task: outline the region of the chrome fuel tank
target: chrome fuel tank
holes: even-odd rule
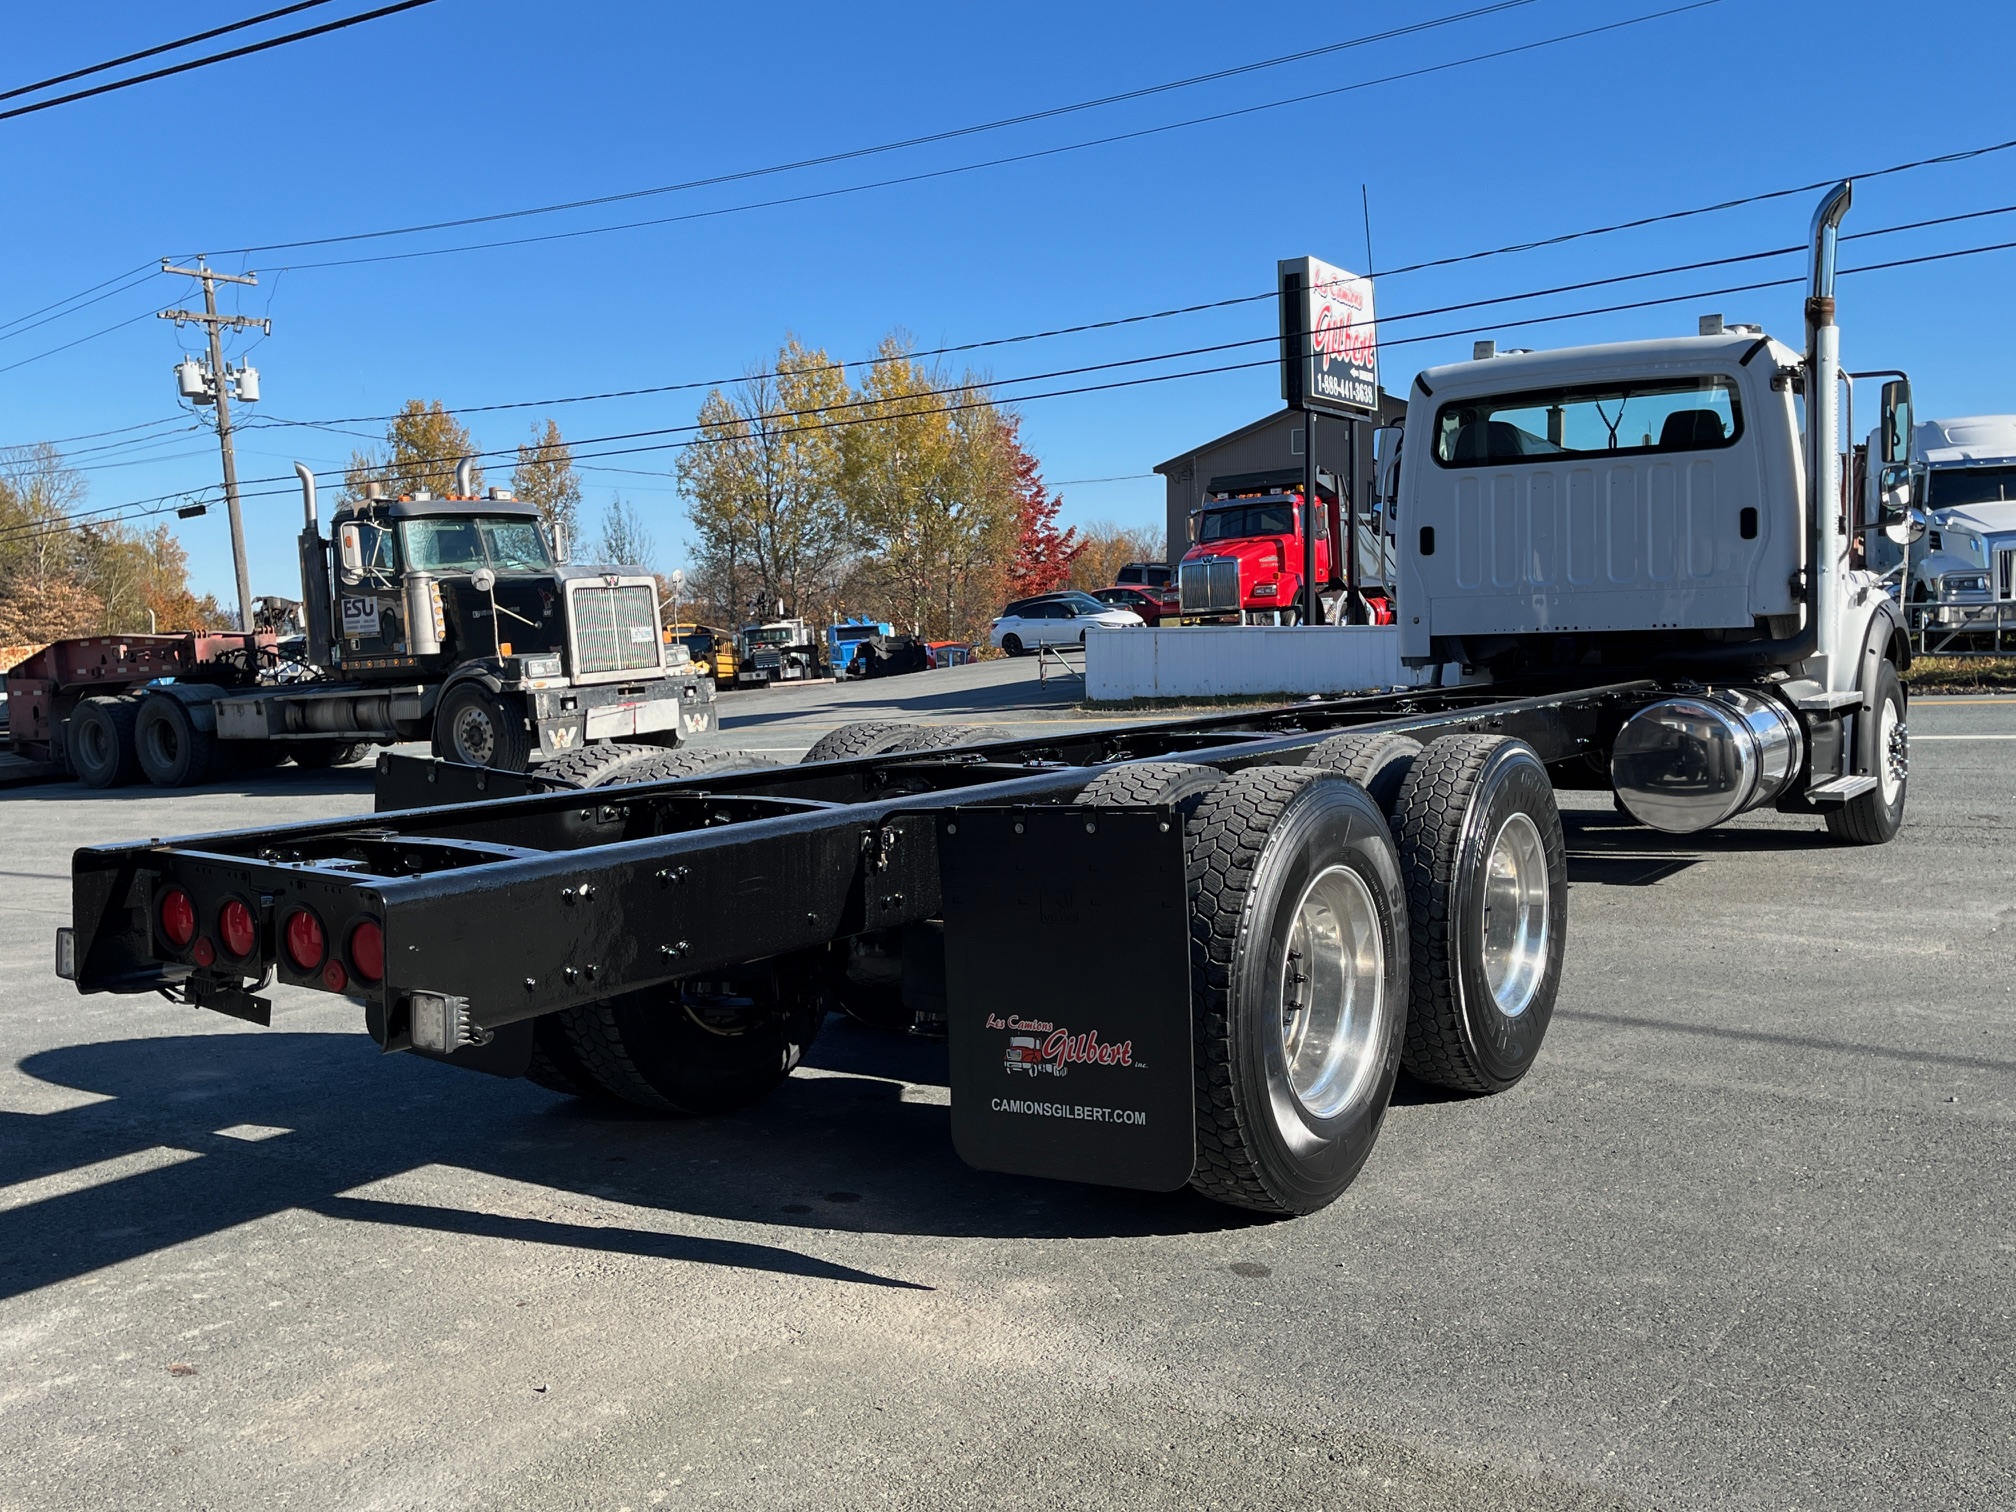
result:
[[[1700,831],[1775,799],[1800,772],[1804,742],[1796,716],[1777,700],[1750,690],[1727,688],[1664,700],[1640,710],[1624,724],[1613,747],[1610,766],[1613,787],[1625,808],[1643,823],[1671,834]]]

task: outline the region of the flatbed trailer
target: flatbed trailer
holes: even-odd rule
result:
[[[270,982],[351,997],[380,1047],[669,1113],[706,1114],[748,1105],[789,1075],[830,1010],[947,1038],[955,1147],[978,1168],[1205,1196],[1266,1213],[1306,1213],[1335,1200],[1371,1154],[1399,1070],[1466,1092],[1505,1092],[1534,1066],[1567,960],[1566,853],[1555,790],[1607,789],[1630,818],[1686,834],[1763,807],[1818,816],[1841,842],[1880,845],[1902,825],[1908,781],[1907,640],[1894,605],[1855,560],[1844,495],[1832,250],[1850,190],[1839,185],[1816,213],[1805,356],[1715,316],[1697,337],[1527,353],[1428,370],[1414,381],[1412,447],[1382,446],[1382,494],[1398,507],[1402,661],[1461,672],[1437,686],[1015,741],[980,732],[868,723],[830,732],[797,767],[727,769],[723,754],[598,750],[547,779],[381,757],[379,813],[355,818],[80,850],[56,967],[84,992],[149,992],[267,1024]],[[1878,524],[1896,540],[1918,530],[1905,479]],[[1885,385],[1883,434],[1908,435],[1908,381]]]

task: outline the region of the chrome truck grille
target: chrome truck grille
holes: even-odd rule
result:
[[[658,668],[661,656],[655,590],[645,584],[579,584],[570,593],[575,655],[574,670],[577,675],[620,674]]]
[[[1188,614],[1231,613],[1241,609],[1238,561],[1224,556],[1181,562],[1179,569],[1179,596],[1181,612]]]

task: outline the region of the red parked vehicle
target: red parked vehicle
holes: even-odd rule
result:
[[[1146,626],[1157,626],[1164,616],[1173,617],[1180,612],[1178,598],[1173,586],[1159,589],[1138,586],[1117,585],[1091,591],[1092,597],[1112,607],[1131,611],[1140,616]]]
[[[1181,614],[1187,617],[1239,616],[1243,621],[1259,614],[1276,623],[1297,622],[1303,582],[1304,553],[1300,525],[1303,504],[1299,492],[1225,498],[1206,505],[1198,521],[1197,539],[1177,565]],[[1318,583],[1331,581],[1327,510],[1317,509],[1315,562]]]
[[[1207,504],[1198,519],[1197,539],[1177,565],[1178,608],[1165,614],[1179,613],[1187,619],[1237,618],[1241,622],[1300,623],[1303,592],[1304,544],[1301,532],[1302,494],[1297,491],[1219,498]],[[1316,513],[1315,568],[1319,592],[1335,620],[1335,588],[1343,573],[1333,572],[1329,500],[1320,495]],[[1375,581],[1365,585],[1366,621],[1376,624],[1393,623],[1390,593]],[[1361,527],[1361,563],[1373,559]]]

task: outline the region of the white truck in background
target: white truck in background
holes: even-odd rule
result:
[[[1906,464],[1913,490],[1929,521],[1924,538],[1909,548],[1909,565],[1903,576],[1903,593],[1917,628],[1946,639],[2002,631],[2016,634],[2016,509],[2016,413],[1928,420],[1912,427]],[[1891,543],[1871,544],[1871,566],[1893,572],[1904,550]],[[1883,482],[1881,467],[1865,469],[1865,509],[1873,489]],[[1880,431],[1870,437],[1872,451],[1881,444]]]

